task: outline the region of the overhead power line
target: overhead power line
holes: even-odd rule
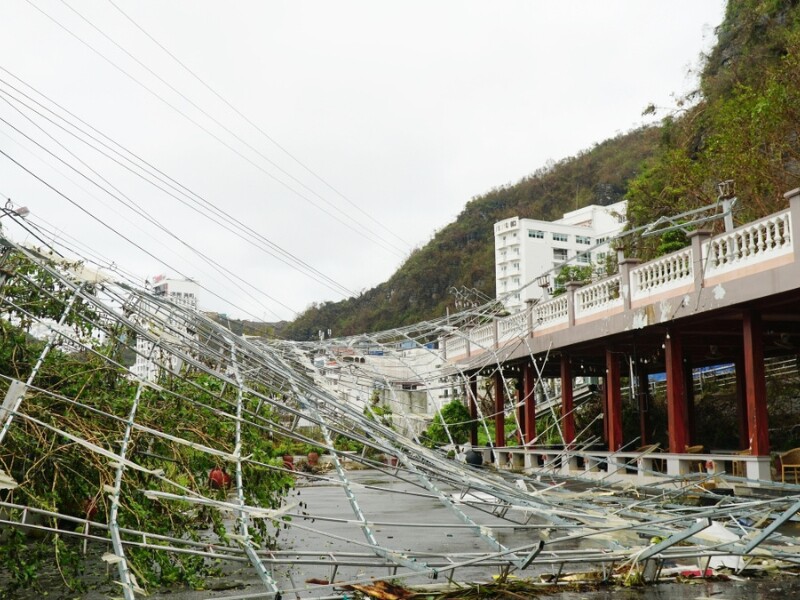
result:
[[[405,257],[405,251],[388,242],[358,222],[286,171],[190,99],[134,56],[99,28],[62,0],[67,7],[101,35],[154,77],[233,138],[278,170],[284,175],[314,195],[353,222],[352,224],[325,208],[272,173],[183,111],[101,52],[44,10],[34,4],[30,0],[26,0],[27,3],[68,34],[122,74],[178,114],[210,136],[216,141],[285,188],[356,234],[379,246],[386,251],[399,257]]]
[[[96,187],[105,194],[135,213],[197,256],[246,294],[255,300],[251,294],[234,280],[239,278],[226,269],[215,260],[190,245],[143,210],[128,197],[115,188],[104,178],[50,136],[53,141],[58,144],[69,154],[78,160],[97,177],[112,188],[117,194],[113,193],[39,143],[1,117],[0,122],[4,123],[35,145],[50,156]],[[245,281],[248,286],[294,313],[297,313],[289,307]]]
[[[367,212],[341,192],[287,149],[261,127],[244,114],[236,107],[190,68],[125,12],[112,0],[107,1],[142,33],[190,75],[241,118],[298,165],[367,218],[404,245],[410,250],[413,246]]]
[[[0,153],[7,159],[47,188],[65,200],[84,214],[137,249],[184,278],[188,277],[182,270],[166,262],[126,235],[89,211],[78,202],[51,184],[0,148]],[[219,294],[206,286],[200,284],[201,288],[216,298],[249,315],[254,316],[246,309]],[[276,299],[270,297],[275,303],[294,313],[295,311]]]
[[[103,151],[19,99],[0,89],[0,94],[4,94],[45,120],[92,149],[204,217],[209,219],[214,225],[221,226],[243,240],[294,269],[324,285],[333,291],[344,296],[353,296],[354,292],[286,250],[196,193],[176,181],[149,163],[100,132],[97,133],[143,164],[138,164],[95,136],[67,120],[0,77],[0,82],[6,85],[58,119],[64,122],[107,150]],[[62,107],[33,88],[29,84],[25,84],[71,116],[77,118]],[[136,207],[136,211],[143,217],[160,227],[147,213]],[[80,123],[97,132],[93,127],[78,119]],[[149,177],[156,178],[160,183],[153,182]],[[135,169],[144,170],[146,176]],[[69,150],[62,146],[64,150],[75,156]],[[10,74],[7,70],[0,67],[0,70]],[[213,212],[213,216],[208,214],[206,210]],[[200,208],[191,205],[196,203]],[[15,79],[22,81],[14,75]],[[187,199],[182,199],[178,194]]]

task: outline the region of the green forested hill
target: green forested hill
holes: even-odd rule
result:
[[[686,103],[689,108],[664,118],[662,143],[657,155],[632,183],[629,192],[629,218],[632,224],[644,224],[662,215],[673,214],[713,202],[717,194],[715,187],[720,180],[734,179],[738,201],[737,221],[743,222],[768,214],[786,206],[783,193],[800,185],[800,11],[797,0],[729,0],[725,19],[718,31],[718,43],[704,65],[698,102]],[[652,246],[641,251],[645,259]]]
[[[286,327],[282,334],[291,339],[312,339],[319,330],[331,328],[336,336],[386,329],[444,315],[448,305],[452,308],[455,298],[448,293],[448,288],[463,286],[474,287],[494,298],[494,250],[493,223],[511,216],[548,219],[559,218],[563,212],[594,203],[604,205],[621,200],[626,192],[629,180],[636,174],[645,159],[654,155],[660,135],[658,128],[644,128],[606,141],[587,151],[538,171],[515,184],[495,189],[468,202],[455,221],[444,227],[425,246],[414,251],[389,280],[357,297],[338,302],[327,302],[312,306]]]
[[[717,44],[703,66],[700,88],[688,97],[656,127],[639,130],[606,141],[585,152],[538,171],[514,185],[498,188],[468,202],[458,218],[438,232],[429,243],[414,252],[389,280],[355,298],[312,306],[284,329],[286,338],[311,339],[319,329],[331,328],[336,336],[389,328],[443,315],[453,300],[446,291],[453,286],[475,287],[494,297],[493,222],[512,216],[550,219],[559,217],[562,213],[591,203],[606,204],[628,197],[630,224],[637,225],[713,202],[717,198],[716,183],[733,178],[739,200],[736,220],[743,222],[785,207],[784,193],[800,184],[800,0],[729,0],[723,24],[719,27]],[[657,251],[658,239],[636,249],[642,259]]]

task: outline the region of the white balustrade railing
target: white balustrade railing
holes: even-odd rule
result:
[[[580,288],[575,291],[575,316],[576,320],[589,315],[611,308],[623,305],[623,301],[620,295],[620,276],[616,275],[590,285]]]
[[[475,352],[489,349],[494,346],[495,339],[495,326],[494,322],[490,322],[470,330],[469,339],[471,347],[471,351]]]
[[[690,474],[701,464],[706,475],[741,472],[741,476],[755,480],[770,479],[770,457],[724,453],[693,454],[650,451],[620,451],[588,450],[553,447],[530,447],[510,446],[500,449],[480,448],[485,465],[493,463],[501,467],[528,468],[538,472],[556,472],[568,476],[578,476],[589,479],[623,482],[639,482],[664,481],[664,478]]]
[[[527,332],[527,311],[522,311],[515,314],[502,318],[497,321],[499,342],[505,342],[517,338],[525,336]]]
[[[566,293],[562,295],[534,307],[534,326],[550,326],[564,322],[568,322],[568,302]]]
[[[448,358],[461,356],[467,354],[467,339],[459,335],[448,337],[445,341],[445,353]]]
[[[704,268],[703,280],[793,253],[791,213],[785,210],[709,239],[701,245]],[[695,282],[694,258],[691,246],[679,251],[638,266],[629,270],[631,300],[635,301],[680,289]],[[482,325],[460,335],[448,337],[445,344],[448,357],[456,357],[491,349],[499,342],[505,342],[528,335],[528,311],[521,312]],[[624,305],[620,289],[625,282],[617,275],[573,291],[575,319],[586,318],[606,310]],[[532,317],[534,329],[569,323],[568,293],[532,307]]]
[[[693,281],[692,253],[691,246],[639,266],[630,271],[631,299],[636,300],[654,294],[671,290]]]
[[[704,258],[708,261],[705,270],[705,277],[709,277],[759,263],[792,252],[791,225],[790,212],[786,210],[715,237],[704,244]]]

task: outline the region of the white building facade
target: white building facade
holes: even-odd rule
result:
[[[380,346],[366,347],[350,346],[329,347],[325,354],[318,355],[313,361],[321,377],[318,382],[343,401],[361,411],[370,403],[378,401],[382,407],[390,409],[393,425],[404,434],[419,434],[425,429],[433,416],[453,397],[450,384],[441,378],[442,356],[438,348],[431,346],[409,348]]]
[[[195,310],[198,308],[198,299],[200,287],[198,283],[192,280],[186,279],[171,279],[160,274],[153,279],[153,292],[155,296],[168,298],[172,302],[177,305]]]
[[[510,312],[517,312],[525,307],[527,301],[541,299],[545,288],[537,284],[537,278],[549,273],[549,282],[551,287],[558,268],[566,263],[577,266],[590,266],[596,269],[604,268],[610,240],[621,232],[626,223],[626,200],[607,206],[592,205],[564,214],[563,218],[552,222],[514,217],[498,222],[494,225],[496,278],[496,296]]]
[[[137,319],[140,325],[146,328],[156,337],[168,340],[173,345],[179,345],[182,338],[190,335],[185,324],[187,320],[179,314],[164,308],[151,302],[144,302],[138,306]],[[136,357],[134,365],[129,369],[134,377],[147,381],[156,382],[162,370],[177,372],[180,368],[180,361],[172,353],[166,353],[147,338],[138,336],[136,346]],[[165,298],[178,307],[194,312],[198,311],[199,284],[192,280],[166,278],[162,275],[153,279],[153,296]]]

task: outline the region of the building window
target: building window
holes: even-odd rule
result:
[[[568,241],[568,236],[567,234],[559,233],[553,233],[552,236],[554,241],[559,241],[564,242]]]
[[[568,250],[563,248],[553,248],[553,256],[554,260],[559,261],[566,261],[568,257]]]
[[[529,238],[542,239],[544,238],[544,232],[540,230],[528,230],[528,236]]]
[[[587,245],[591,245],[591,241],[590,237],[586,236],[576,236],[576,243],[579,244]]]
[[[514,220],[515,221],[511,221],[510,226],[511,227],[515,227],[517,224],[518,223]]]
[[[586,264],[590,264],[591,262],[591,258],[589,253],[579,253],[577,256],[577,262]]]
[[[519,270],[520,264],[519,262],[515,262],[514,264],[513,262],[513,267],[515,270]]]
[[[607,237],[599,237],[601,238],[597,238],[597,244],[602,244],[608,241],[609,238]]]

